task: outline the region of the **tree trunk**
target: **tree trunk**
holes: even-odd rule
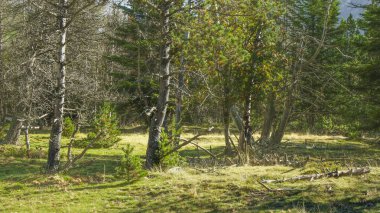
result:
[[[172,113],[169,109],[169,111],[167,110],[164,120],[163,125],[165,133],[167,134],[169,138],[172,136],[172,133],[170,129],[170,123],[172,119]]]
[[[15,117],[7,133],[6,139],[5,140],[5,144],[7,144],[18,145],[18,141],[20,136],[21,131],[23,122],[20,120],[16,118]]]
[[[25,135],[25,142],[27,154],[28,159],[29,158],[31,157],[30,152],[30,145],[29,130],[29,122],[26,122],[24,131]]]
[[[229,99],[229,89],[227,83],[224,83],[224,87],[223,114],[224,135],[225,139],[225,154],[227,155],[231,155],[232,153],[232,147],[230,141],[230,115],[231,107]]]
[[[244,143],[242,147],[242,152],[243,150],[246,154],[247,162],[248,160],[249,155],[248,154],[249,146],[250,146],[252,142],[252,136],[253,132],[251,124],[251,114],[252,102],[251,88],[253,81],[252,79],[250,84],[251,84],[247,90],[247,93],[245,99],[245,103],[244,118],[243,116],[244,122]]]
[[[275,132],[272,134],[271,139],[271,143],[274,147],[278,147],[279,145],[280,144],[285,132],[285,129],[287,125],[291,112],[293,105],[293,98],[289,97],[288,97],[285,104],[284,111],[281,118],[280,122]]]
[[[315,126],[315,113],[313,109],[312,111],[307,114],[306,115],[307,131],[309,133],[314,134],[316,133]]]
[[[148,145],[146,153],[146,161],[145,165],[147,169],[152,169],[156,165],[160,163],[159,148],[159,144],[161,129],[166,114],[169,97],[170,71],[170,32],[170,14],[171,2],[167,0],[163,3],[161,10],[162,16],[162,28],[163,42],[161,56],[160,84],[159,95],[157,106],[157,110],[154,115],[151,122],[149,134]]]
[[[181,67],[179,71],[178,78],[178,84],[177,95],[176,99],[177,99],[176,103],[175,120],[175,126],[177,135],[176,142],[178,145],[180,137],[179,130],[181,127],[181,118],[182,110],[183,96],[183,92],[185,83],[184,81],[185,65],[185,61],[183,53],[182,52],[181,61]]]
[[[1,82],[5,82],[3,67],[3,57],[2,59],[3,51],[2,39],[3,35],[2,20],[3,17],[1,9],[0,10],[0,80]],[[4,121],[3,120],[3,117],[5,117],[4,102],[4,100],[2,100],[6,97],[0,97],[0,122]],[[0,86],[0,94],[4,92],[4,83],[1,83]]]
[[[287,125],[294,103],[294,94],[296,91],[297,84],[298,74],[303,68],[303,66],[302,59],[299,66],[295,65],[292,72],[290,88],[288,90],[284,106],[284,110],[279,124],[277,128],[274,132],[271,137],[271,145],[275,148],[279,147],[280,144],[285,132],[285,129]]]
[[[275,99],[275,93],[273,92],[271,92],[267,98],[267,105],[266,105],[264,121],[263,128],[261,134],[261,141],[268,141],[270,136],[271,131],[273,124],[275,116],[275,107],[274,103]]]
[[[59,66],[57,84],[57,88],[56,101],[54,109],[54,115],[52,127],[50,136],[48,157],[47,168],[47,172],[55,172],[58,170],[60,161],[60,150],[62,133],[63,125],[63,120],[66,86],[66,47],[67,25],[67,10],[68,4],[67,0],[60,0],[59,5],[60,9],[59,20],[60,39],[59,44]]]
[[[233,105],[231,108],[231,114],[237,128],[238,128],[239,132],[242,132],[244,127],[243,121],[241,117],[240,116],[238,108],[237,109],[236,105]]]

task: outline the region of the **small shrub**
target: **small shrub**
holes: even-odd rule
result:
[[[180,156],[178,152],[175,152],[171,154],[167,155],[168,151],[169,152],[175,147],[173,137],[170,138],[167,133],[163,132],[162,132],[160,136],[159,147],[159,156],[161,156],[160,166],[163,167],[168,167],[179,166],[183,164],[184,162],[183,158]]]
[[[73,146],[77,148],[84,148],[88,146],[92,141],[92,148],[107,148],[111,147],[115,144],[120,141],[119,137],[120,132],[117,126],[118,122],[116,114],[110,104],[105,103],[100,111],[96,116],[93,122],[94,130],[88,133],[87,137],[82,140],[78,140],[73,143]]]
[[[70,117],[66,117],[64,120],[64,122],[62,136],[69,138],[71,137],[75,130],[75,126],[71,118]]]
[[[139,156],[133,154],[134,148],[134,147],[129,144],[128,143],[126,147],[122,149],[124,153],[124,154],[120,161],[120,165],[116,168],[116,177],[121,177],[126,178],[128,182],[131,182],[137,180],[146,175],[146,171],[142,169],[142,164],[140,159]]]
[[[0,125],[0,143],[5,139],[7,132],[7,131],[9,128],[10,124],[8,123]]]

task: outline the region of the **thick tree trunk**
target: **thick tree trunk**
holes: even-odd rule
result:
[[[15,117],[7,133],[6,139],[5,140],[5,144],[7,144],[18,145],[18,143],[22,127],[23,122],[20,120],[16,118]]]
[[[284,106],[284,109],[280,122],[271,137],[271,145],[275,148],[279,147],[279,146],[284,135],[285,131],[294,103],[294,93],[296,92],[297,84],[298,74],[303,68],[303,64],[301,60],[299,67],[296,64],[293,69],[291,79],[291,84],[288,90]]]
[[[60,0],[59,5],[60,9],[59,20],[60,39],[59,44],[59,66],[57,84],[57,88],[56,101],[54,111],[54,115],[52,127],[50,136],[48,157],[47,168],[47,172],[55,172],[58,170],[60,161],[60,155],[61,141],[63,125],[63,119],[66,88],[66,47],[67,25],[67,10],[68,4],[67,0]]]
[[[267,98],[267,102],[265,112],[264,122],[261,134],[261,136],[260,140],[263,141],[268,141],[270,136],[271,131],[273,124],[275,116],[275,107],[274,103],[275,99],[275,95],[274,92],[271,92]]]
[[[169,97],[170,73],[170,22],[170,14],[171,2],[167,0],[163,4],[161,9],[162,15],[162,28],[163,42],[161,55],[162,59],[161,60],[160,83],[159,96],[157,106],[157,110],[154,115],[151,122],[149,134],[148,145],[146,153],[146,161],[145,165],[147,169],[152,169],[156,165],[160,163],[159,148],[159,143],[161,130],[164,120],[166,114]]]
[[[164,120],[163,125],[165,133],[170,137],[172,136],[172,131],[170,129],[170,123],[172,119],[172,114],[173,114],[172,112],[167,110]]]
[[[288,97],[285,104],[284,111],[281,118],[280,122],[275,132],[272,134],[271,139],[271,143],[274,147],[274,148],[279,146],[279,144],[280,144],[285,132],[285,129],[287,125],[292,109],[293,105],[293,101],[292,98]]]

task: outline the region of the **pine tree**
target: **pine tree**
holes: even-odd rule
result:
[[[366,55],[365,59],[362,63],[360,68],[359,75],[361,79],[358,89],[363,96],[363,103],[361,103],[365,105],[365,111],[361,118],[362,124],[362,128],[369,130],[376,130],[380,129],[380,59],[380,0],[374,0],[372,4],[367,6],[365,12],[363,16],[362,24],[365,34],[366,41],[361,48]]]

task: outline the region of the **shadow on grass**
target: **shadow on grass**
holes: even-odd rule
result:
[[[259,206],[254,209],[261,211],[265,210],[266,211],[275,210],[298,209],[302,211],[309,212],[335,212],[354,213],[368,211],[372,209],[378,209],[378,205],[380,202],[380,198],[375,198],[367,200],[363,199],[359,201],[353,201],[358,199],[354,196],[338,200],[333,201],[329,203],[322,203],[316,202],[309,198],[301,197],[295,197],[297,198],[285,196],[283,197],[278,197],[268,202],[265,202]]]
[[[1,158],[0,169],[0,181],[17,182],[30,178],[31,174],[37,174],[41,173],[43,164],[44,166],[44,162],[40,160],[34,160],[36,159],[31,160],[27,159],[15,159],[3,158],[2,160]]]
[[[135,180],[128,182],[129,181],[125,181],[118,183],[112,182],[100,184],[93,183],[95,184],[90,184],[90,186],[83,187],[79,188],[71,189],[74,191],[92,190],[110,189],[111,188],[119,188],[127,186],[133,184],[139,180]]]
[[[43,172],[43,167],[46,162],[44,159],[31,159],[33,160],[25,159],[8,159],[4,158],[0,160],[0,181],[9,182],[24,182],[35,177]],[[100,174],[113,175],[115,172],[115,168],[118,164],[118,160],[106,158],[104,159],[89,158],[85,158],[77,163],[74,167],[64,174],[75,177],[84,176],[96,176]],[[61,162],[62,166],[65,162]]]

